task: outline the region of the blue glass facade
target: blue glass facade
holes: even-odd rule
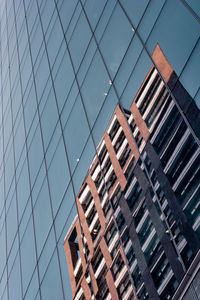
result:
[[[96,153],[96,149],[118,104],[128,109],[153,62],[151,56],[156,45],[159,44],[166,57],[193,101],[200,107],[200,3],[194,0],[124,0],[0,0],[0,98],[1,104],[0,125],[0,296],[2,300],[22,299],[26,300],[53,299],[71,299],[71,290],[63,244],[64,238],[77,212],[75,200],[90,164]]]

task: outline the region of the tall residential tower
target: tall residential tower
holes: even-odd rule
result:
[[[200,168],[199,127],[200,112],[181,84],[177,84],[178,78],[164,56],[158,45],[152,55],[154,64],[150,69],[129,110],[117,107],[109,125],[97,149],[97,154],[90,167],[89,172],[76,199],[78,211],[78,215],[68,233],[65,239],[65,247],[72,287],[72,300],[89,299],[117,299],[121,300],[142,299],[163,300],[200,299],[200,198]],[[195,117],[195,122],[187,121]]]

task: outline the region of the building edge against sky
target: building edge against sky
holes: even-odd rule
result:
[[[199,176],[200,162],[198,141],[200,112],[178,80],[176,75],[164,56],[158,45],[152,55],[156,68],[152,66],[136,96],[129,110],[117,107],[109,125],[97,149],[97,155],[90,166],[89,171],[76,200],[79,217],[76,217],[65,239],[64,244],[72,286],[72,299],[175,299],[199,299],[200,293],[199,275],[200,259],[200,239],[199,192],[200,180]],[[197,122],[192,122],[194,115]],[[182,96],[174,98],[173,94]]]
[[[0,119],[0,300],[71,299],[71,288],[63,243],[65,237],[77,212],[75,201],[90,164],[95,156],[97,146],[105,132],[117,106],[128,111],[145,77],[153,63],[151,56],[158,43],[178,78],[175,98],[182,100],[182,95],[177,85],[182,84],[190,96],[192,108],[194,102],[200,107],[200,61],[199,56],[200,42],[199,1],[193,0],[117,0],[0,0],[0,101],[1,108]],[[190,121],[193,129],[198,120],[194,116]]]

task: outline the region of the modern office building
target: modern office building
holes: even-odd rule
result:
[[[193,0],[15,0],[0,0],[0,300],[10,300],[71,299],[72,291],[63,242],[78,211],[76,201],[83,183],[88,176],[87,171],[97,153],[98,146],[116,110],[121,111],[128,128],[123,133],[130,131],[128,112],[131,112],[145,144],[143,151],[135,158],[134,167],[138,169],[138,175],[134,173],[141,189],[139,200],[144,196],[145,190],[149,192],[147,207],[143,207],[145,215],[152,223],[165,255],[175,286],[185,272],[183,266],[190,265],[187,272],[194,270],[191,280],[187,282],[187,293],[194,293],[193,288],[198,280],[198,265],[183,261],[182,251],[188,252],[188,258],[194,262],[198,222],[193,223],[198,213],[198,207],[190,218],[191,209],[187,192],[190,185],[185,184],[184,199],[178,199],[176,193],[179,187],[178,182],[169,182],[170,163],[163,167],[162,158],[168,160],[163,151],[162,145],[168,136],[155,149],[157,132],[149,131],[151,121],[145,110],[144,122],[135,115],[134,104],[139,111],[138,116],[142,115],[145,107],[140,109],[140,101],[136,101],[137,94],[144,81],[159,72],[155,77],[161,80],[177,106],[177,132],[182,119],[193,151],[199,142],[198,115],[197,107],[200,107],[200,61],[199,57],[200,43],[199,1]],[[170,256],[169,249],[173,248],[167,230],[156,209],[160,207],[157,194],[160,189],[176,219],[183,223],[177,225],[181,232],[184,226],[182,245],[184,249],[176,254],[178,242],[174,242],[174,256]],[[152,57],[155,46],[159,45],[174,73],[170,82]],[[152,295],[153,291],[149,288],[152,276],[140,266],[147,266],[146,259],[140,251],[142,260],[136,259],[147,294]],[[123,174],[128,160],[121,170],[120,185],[124,193],[127,179]],[[155,187],[149,188],[149,177],[155,169]],[[138,249],[133,242],[134,255],[137,259],[141,241],[137,239]],[[130,235],[131,242],[137,235],[133,231],[139,228],[134,223]],[[133,148],[135,144],[129,140],[131,155],[136,155]],[[122,260],[126,258],[123,244],[120,249]],[[184,292],[181,286],[176,292],[178,297]],[[111,162],[115,171],[119,163],[116,158],[115,163]],[[152,286],[157,296],[159,287],[154,284]],[[167,184],[172,191],[170,195],[166,193]],[[149,159],[150,172],[144,163]],[[171,202],[177,203],[176,210],[172,208]],[[126,205],[127,211],[126,218],[132,213]],[[166,178],[166,181],[157,184],[161,178]],[[128,278],[133,286],[132,273]],[[180,259],[176,266],[175,261],[178,254]],[[143,164],[147,174],[144,178]],[[139,294],[136,287],[132,293]],[[192,179],[194,174],[187,173]],[[181,285],[186,288],[183,280]],[[123,202],[128,203],[127,197]],[[119,204],[123,213],[120,199]]]
[[[200,150],[198,142],[200,112],[178,80],[176,75],[164,56],[158,45],[152,55],[153,63],[129,110],[117,107],[110,123],[97,149],[97,155],[93,161],[88,174],[76,199],[79,216],[75,221],[65,240],[65,247],[72,287],[72,300],[85,299],[182,299],[185,293],[184,289],[198,270],[200,266],[200,175]],[[200,296],[200,286],[197,279],[193,290]],[[196,122],[188,122],[195,116]],[[190,299],[199,299],[194,297],[190,295]]]

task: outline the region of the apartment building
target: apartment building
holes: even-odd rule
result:
[[[68,264],[74,300],[87,299],[180,299],[175,292],[179,288],[182,292],[187,282],[187,272],[193,264],[198,272],[200,241],[200,216],[199,212],[200,178],[200,156],[198,119],[199,121],[199,111],[183,87],[177,83],[176,75],[164,56],[159,46],[157,46],[152,57],[157,67],[151,67],[129,110],[123,108],[118,105],[107,129],[97,149],[97,153],[91,165],[87,176],[76,200],[78,214],[71,228],[67,234],[64,245]],[[184,277],[184,287],[182,282]]]

